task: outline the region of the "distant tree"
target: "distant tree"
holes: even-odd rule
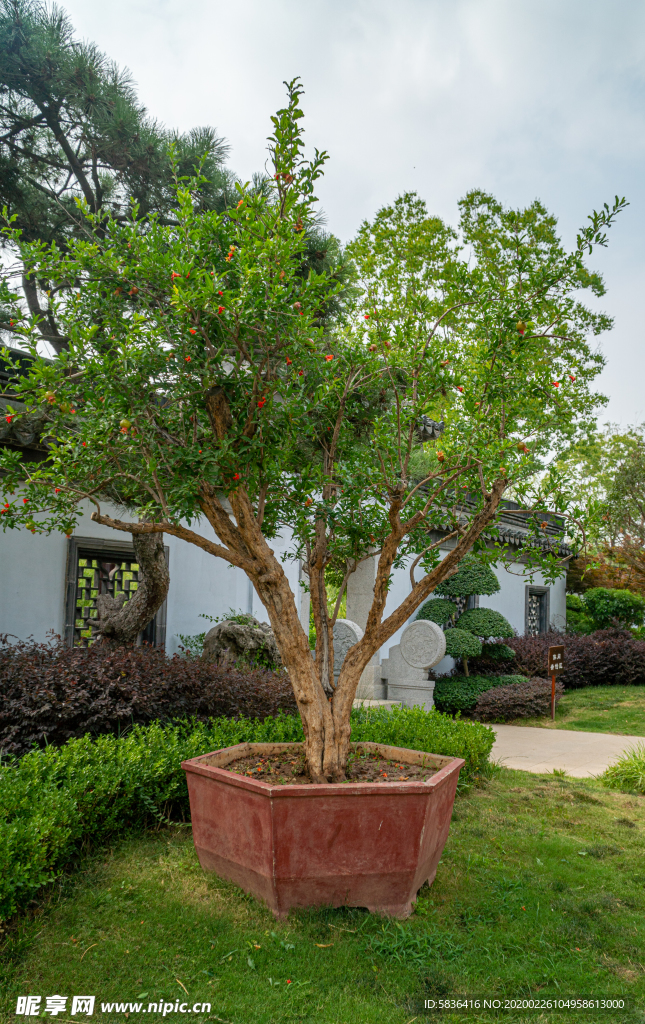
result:
[[[204,179],[195,200],[204,209],[222,209],[226,204],[233,177],[222,166],[229,148],[212,127],[197,128],[185,134],[169,131],[151,117],[137,99],[131,75],[106,57],[94,44],[76,40],[70,21],[62,11],[35,0],[0,0],[0,206],[6,206],[24,240],[52,242],[65,251],[71,237],[87,236],[88,230],[104,231],[107,215],[118,222],[129,218],[134,203],[140,219],[155,214],[166,220],[173,220],[176,207],[175,175],[192,174],[199,163]],[[68,346],[56,316],[57,295],[75,282],[53,284],[22,263],[15,247],[4,238],[3,243],[18,259],[22,288],[29,311],[37,316],[40,334],[57,353]],[[77,206],[80,200],[97,218],[92,228]],[[11,333],[12,326],[4,321],[2,328]]]
[[[597,629],[641,627],[645,616],[645,598],[638,594],[625,590],[598,587],[587,590],[581,598],[572,594],[577,603],[573,604],[574,616],[574,628],[578,627],[577,632],[589,632]]]
[[[626,434],[613,433],[609,427],[604,436],[594,443],[593,454],[573,475],[574,484],[586,471],[590,481],[586,488],[594,488],[594,496],[589,498],[589,504],[597,505],[597,513],[593,518],[596,526],[591,535],[592,549],[572,563],[567,575],[567,590],[582,593],[593,588],[627,590],[645,595],[645,438],[643,426],[631,428]]]

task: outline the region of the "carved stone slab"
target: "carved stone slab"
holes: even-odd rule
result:
[[[446,649],[446,642],[444,632],[436,623],[426,620],[417,620],[410,624],[404,631],[401,637],[400,646],[401,654],[406,663],[416,669],[428,669],[439,663],[445,655]]]
[[[337,678],[344,660],[350,648],[363,638],[364,632],[360,626],[350,620],[344,619],[337,619],[333,629],[334,667],[334,676]]]

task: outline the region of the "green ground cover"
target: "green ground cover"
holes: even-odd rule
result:
[[[518,719],[508,723],[516,725],[640,736],[645,736],[645,686],[594,686],[565,692],[556,710],[556,719],[554,724],[550,718]]]
[[[596,781],[532,775],[501,769],[481,788],[472,788],[457,799],[450,837],[433,887],[422,890],[414,916],[400,927],[355,909],[295,912],[278,924],[264,907],[229,883],[203,873],[197,863],[188,829],[166,830],[123,839],[80,871],[56,882],[33,915],[9,927],[2,955],[0,1021],[13,1021],[18,994],[96,994],[95,1021],[124,1020],[124,1014],[102,1013],[100,1002],[197,1001],[211,1003],[211,1011],[190,1018],[244,1024],[310,1023],[315,1024],[409,1024],[429,1019],[455,1024],[502,1020],[508,1023],[563,1024],[573,1021],[637,1024],[645,1018],[645,858],[645,797],[605,790]],[[634,1001],[628,1012],[535,1012],[426,1014],[423,999],[456,997],[465,993],[514,997],[623,996]],[[59,1021],[86,1019],[61,1015]]]

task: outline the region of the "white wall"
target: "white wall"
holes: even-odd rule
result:
[[[50,535],[33,535],[25,529],[0,532],[0,633],[10,633],[22,640],[32,637],[39,642],[45,641],[50,630],[62,635],[65,621],[65,581],[68,543],[64,535],[55,532]],[[245,574],[240,570],[180,539],[166,535],[164,541],[169,550],[170,585],[167,602],[166,649],[171,654],[179,649],[179,634],[193,635],[209,629],[211,624],[199,617],[201,613],[221,617],[231,608],[253,613],[260,621],[268,621],[268,615]],[[131,536],[93,522],[90,517],[94,506],[85,501],[82,506],[83,514],[74,533],[75,537],[130,541]],[[298,584],[299,562],[287,560],[282,564],[301,611],[302,591]],[[205,520],[192,524],[192,528],[210,540],[218,540],[210,524]],[[270,543],[279,559],[289,544],[289,537],[279,537]],[[122,511],[105,506],[104,512],[127,522],[132,518]]]
[[[525,567],[519,563],[512,563],[508,571],[502,567],[494,568],[501,590],[493,595],[480,597],[480,607],[488,607],[502,613],[519,634],[525,633],[525,618],[526,586],[544,587],[548,585],[540,572],[524,575]],[[549,624],[562,631],[566,624],[566,575],[562,575],[550,588]]]
[[[67,553],[67,541],[63,534],[33,535],[25,529],[0,532],[0,633],[7,633],[24,640],[32,636],[37,642],[45,642],[48,629],[62,635],[64,623],[64,587]]]

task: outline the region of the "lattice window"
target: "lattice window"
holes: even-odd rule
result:
[[[100,594],[108,594],[114,597],[124,591],[127,596],[126,603],[138,589],[139,575],[139,566],[136,562],[109,555],[102,557],[81,556],[78,560],[73,645],[77,647],[85,647],[92,643],[95,634],[90,623],[98,618],[97,599]]]
[[[457,607],[457,612],[455,619],[459,617],[464,611],[479,607],[479,595],[471,595],[467,596],[459,596],[454,599]],[[447,625],[452,625],[452,623],[448,623]]]
[[[536,635],[546,632],[546,606],[547,594],[543,592],[535,592],[529,591],[528,597],[527,618],[527,622],[526,631],[528,635]]]

